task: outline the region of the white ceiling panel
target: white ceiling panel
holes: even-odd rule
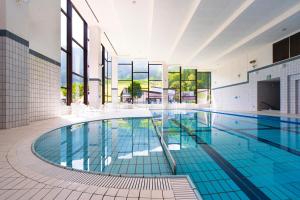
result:
[[[169,54],[172,47],[178,36],[184,27],[189,14],[193,9],[198,0],[155,0],[154,3],[153,19],[152,24],[152,31],[150,43],[150,50],[149,55],[151,60],[164,60]]]
[[[239,52],[248,51],[252,48],[276,41],[282,37],[291,33],[296,30],[300,29],[300,0],[88,0],[83,1],[73,0],[80,12],[91,12],[85,4],[87,1],[99,20],[100,28],[105,32],[119,56],[134,58],[147,58],[152,61],[162,61],[171,64],[177,64],[209,67],[218,60],[223,57],[227,57]],[[90,19],[92,15],[86,13],[82,15]],[[279,31],[283,28],[287,28],[285,32]]]
[[[292,8],[295,4],[299,3],[299,0],[292,0],[286,1],[282,4],[282,0],[257,0],[244,12],[229,26],[212,42],[202,51],[193,59],[192,63],[199,63],[206,64],[218,57],[220,55],[226,50],[244,38],[256,31],[261,27],[268,23],[288,9]]]
[[[199,46],[205,42],[224,21],[227,18],[243,3],[243,0],[202,0],[188,27],[183,35],[181,40],[177,46],[176,49],[170,58],[168,62],[175,63],[180,63],[192,54]]]

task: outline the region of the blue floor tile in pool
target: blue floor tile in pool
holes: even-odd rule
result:
[[[199,111],[172,111],[157,111],[153,112],[155,119],[156,126],[159,126],[164,134],[164,139],[176,162],[177,166],[177,174],[185,174],[189,175],[195,184],[199,192],[204,199],[300,199],[300,156],[299,152],[300,144],[300,124],[281,122],[280,118],[270,117],[260,117],[254,118]]]
[[[176,163],[176,175],[189,175],[203,198],[205,199],[300,199],[300,121],[295,119],[261,116],[246,116],[194,110],[155,110],[152,118],[138,118],[106,120],[73,125],[52,131],[40,137],[34,145],[35,151],[43,158],[57,164],[83,170],[117,174],[162,175],[171,175],[172,171],[155,130],[158,129]]]
[[[146,175],[168,175],[172,174],[169,164],[165,156],[154,128],[151,119],[147,118],[141,119],[120,119],[106,120],[73,125],[52,131],[40,137],[36,142],[34,146],[36,152],[43,158],[56,164],[82,170],[115,174]]]

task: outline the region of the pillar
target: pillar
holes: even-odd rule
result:
[[[97,26],[90,26],[89,29],[89,54],[88,52],[89,59],[88,57],[89,63],[89,98],[88,96],[90,106],[95,108],[99,108],[101,103],[101,88],[102,90],[101,81],[101,66],[102,68],[101,61],[102,63],[101,57],[102,53],[101,42],[101,31],[99,27]]]
[[[113,104],[117,104],[118,102],[118,58],[114,56],[112,58],[112,102]]]
[[[163,108],[164,108],[168,106],[168,65],[164,63],[162,66],[163,66],[163,93],[162,100]]]

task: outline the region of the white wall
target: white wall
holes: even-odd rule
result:
[[[278,78],[280,79],[280,108],[282,113],[287,113],[296,114],[296,103],[300,99],[297,99],[296,92],[296,84],[299,79],[300,81],[300,58],[298,57],[296,58],[284,63],[275,64],[263,69],[249,73],[249,83],[235,85],[228,87],[213,89],[212,91],[213,103],[213,107],[217,109],[227,110],[244,111],[257,111],[257,85],[258,81],[262,81],[267,80],[269,76],[273,79]]]
[[[5,0],[0,0],[0,29],[4,29],[6,25],[5,20],[6,22],[6,15],[5,2],[6,4]]]
[[[30,43],[30,48],[46,56],[59,62],[60,60],[60,0],[30,0],[28,4],[29,14],[29,23],[28,25],[30,30],[28,34]]]
[[[242,82],[247,80],[247,72],[254,69],[249,62],[252,60],[256,60],[256,68],[262,67],[272,63],[272,44],[268,44],[250,52],[230,57],[232,59],[221,60],[218,64],[220,65],[216,69],[212,71],[212,88],[221,87],[227,85],[238,83]]]
[[[5,25],[2,27],[27,40],[28,40],[28,33],[29,29],[28,24],[28,3],[18,2],[15,0],[0,0],[1,2],[1,6],[4,5],[5,7],[5,13],[1,13],[5,15],[5,16],[0,22],[1,25]]]

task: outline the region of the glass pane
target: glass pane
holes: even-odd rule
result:
[[[132,62],[130,59],[125,58],[119,58],[118,61],[119,64],[130,64],[131,66]]]
[[[132,82],[131,80],[129,81],[118,81],[118,95],[120,98],[120,102],[127,103],[131,103],[131,90],[130,92],[128,88],[129,88]]]
[[[67,89],[65,88],[60,88],[60,93],[62,102],[67,103],[66,97],[67,95]]]
[[[72,33],[73,37],[77,42],[83,46],[84,36],[84,23],[83,21],[78,14],[73,8],[72,10]]]
[[[65,49],[67,49],[67,18],[62,12],[61,14],[61,47]]]
[[[141,88],[148,88],[148,73],[134,73],[133,76],[133,80],[140,84],[141,86]]]
[[[171,103],[177,103],[175,102],[179,103],[180,101],[180,89],[169,89],[168,92],[168,102]]]
[[[61,51],[61,87],[67,87],[67,81],[66,83],[67,76],[66,71],[67,73],[67,54],[63,51]]]
[[[72,87],[72,102],[77,103],[83,103],[84,90],[83,89],[84,87],[83,78],[80,77],[74,74],[72,76],[72,82],[73,80]]]
[[[162,80],[162,65],[149,65],[149,79],[152,80]]]
[[[105,95],[110,96],[111,96],[112,91],[111,90],[111,85],[112,87],[111,83],[111,79],[105,79],[106,83],[105,82],[106,86],[105,84],[106,91]]]
[[[73,64],[72,62],[73,68],[73,72],[74,72],[83,76],[84,61],[83,59],[84,55],[82,54],[84,54],[83,49],[74,42],[72,42],[72,54],[73,52],[72,56]]]
[[[61,7],[66,13],[67,11],[67,0],[61,0]]]
[[[200,89],[210,89],[210,73],[208,72],[198,72],[197,75],[197,88]]]
[[[169,72],[180,72],[180,66],[169,66],[168,69]]]
[[[198,99],[198,103],[201,104],[205,104],[209,103],[210,98],[210,94],[208,89],[198,89],[198,93],[197,95]]]
[[[148,97],[150,105],[151,104],[158,104],[162,103],[162,93],[163,95],[162,81],[149,81],[149,97]]]
[[[182,80],[196,80],[196,70],[194,69],[183,69],[182,72]]]
[[[134,61],[133,64],[133,71],[136,72],[148,72],[148,62],[146,61]]]
[[[118,68],[118,80],[131,80],[132,76],[132,66],[130,65],[119,65]]]
[[[196,81],[182,81],[182,90],[181,99],[183,103],[195,103],[196,101],[195,93],[196,87]]]
[[[182,98],[182,103],[196,103],[196,97],[194,96],[184,96],[180,97]]]
[[[107,77],[110,78],[112,77],[112,62],[107,62],[107,67],[108,65],[107,70],[108,70],[107,73]]]
[[[99,91],[98,96],[101,97],[102,95],[102,84],[99,80],[98,89],[98,93]]]
[[[169,88],[180,88],[180,73],[169,73],[168,76],[168,80]]]
[[[193,91],[193,93],[195,92],[196,88],[196,82],[194,81],[182,81],[181,83],[182,91]],[[195,96],[193,95],[195,94],[191,95],[189,96]]]

